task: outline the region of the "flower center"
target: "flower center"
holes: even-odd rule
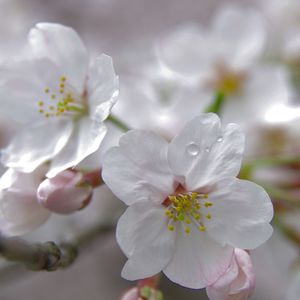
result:
[[[61,76],[58,84],[57,89],[51,91],[49,87],[44,88],[45,100],[40,100],[37,102],[38,106],[38,112],[47,118],[52,117],[73,117],[81,115],[87,113],[87,108],[84,104],[83,98],[80,96],[78,94],[67,81],[67,79],[65,76]]]
[[[213,206],[212,202],[208,200],[208,195],[195,192],[189,192],[187,193],[182,193],[175,195],[170,195],[165,202],[167,209],[165,210],[165,214],[168,218],[168,229],[173,232],[177,223],[184,227],[184,232],[188,234],[190,233],[190,224],[195,224],[199,231],[203,232],[207,229],[203,223],[203,218],[210,220],[212,216],[208,209]]]
[[[225,66],[220,64],[216,66],[214,79],[213,78],[207,82],[208,87],[214,90],[217,90],[222,92],[226,95],[232,95],[237,93],[241,91],[242,88],[245,81],[246,74],[242,72],[238,72],[231,70]]]

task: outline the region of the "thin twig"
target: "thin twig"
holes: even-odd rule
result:
[[[0,255],[10,261],[23,264],[28,269],[36,271],[53,271],[65,268],[71,265],[77,257],[80,250],[101,235],[111,231],[114,227],[114,223],[105,223],[101,222],[101,223],[81,233],[69,242],[65,242],[58,244],[53,242],[37,243],[32,244],[20,238],[8,238],[0,235]]]

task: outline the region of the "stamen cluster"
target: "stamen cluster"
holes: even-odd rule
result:
[[[50,101],[53,101],[53,104],[48,105],[47,106],[43,100],[38,101],[38,105],[39,107],[38,112],[43,115],[47,118],[51,117],[68,116],[72,116],[84,113],[86,109],[83,104],[80,96],[76,96],[76,92],[72,91],[72,87],[67,83],[67,79],[65,76],[61,76],[59,81],[58,90],[58,95],[48,87],[44,88],[44,92],[49,99],[50,97]]]
[[[169,195],[167,203],[168,207],[165,211],[165,215],[169,218],[168,224],[168,228],[170,231],[174,231],[176,222],[180,222],[184,228],[184,232],[188,234],[190,233],[190,224],[194,223],[201,232],[205,232],[206,228],[201,220],[204,217],[209,220],[213,217],[210,212],[202,212],[202,206],[206,209],[213,206],[212,202],[207,200],[209,195],[205,194],[201,194],[196,192],[189,192],[187,193],[182,193],[175,195]]]

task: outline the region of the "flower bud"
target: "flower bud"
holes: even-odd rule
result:
[[[139,291],[137,287],[134,287],[130,289],[121,297],[121,300],[139,300],[140,296],[139,298]]]
[[[56,213],[63,214],[68,214],[83,208],[90,202],[93,190],[91,186],[87,185],[80,185],[83,179],[83,174],[79,172],[69,171],[71,170],[65,170],[54,177],[44,180],[39,186],[37,192],[37,197],[40,204],[49,210]]]
[[[249,255],[246,251],[239,249],[235,249],[233,258],[231,263],[226,272],[214,283],[210,286],[206,288],[207,294],[210,300],[244,300],[248,299],[254,291],[255,285],[255,277],[251,260]]]

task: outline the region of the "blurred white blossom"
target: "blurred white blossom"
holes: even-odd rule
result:
[[[210,28],[204,28],[194,25],[185,26],[162,39],[158,45],[158,54],[163,64],[182,78],[189,79],[197,82],[204,90],[212,92],[220,91],[225,94],[225,102],[220,114],[223,120],[250,126],[255,122],[262,120],[271,105],[278,103],[284,103],[288,101],[290,96],[290,91],[285,70],[280,67],[261,63],[264,52],[264,48],[266,40],[266,34],[264,20],[259,12],[252,9],[245,9],[233,6],[225,6],[217,13]]]

